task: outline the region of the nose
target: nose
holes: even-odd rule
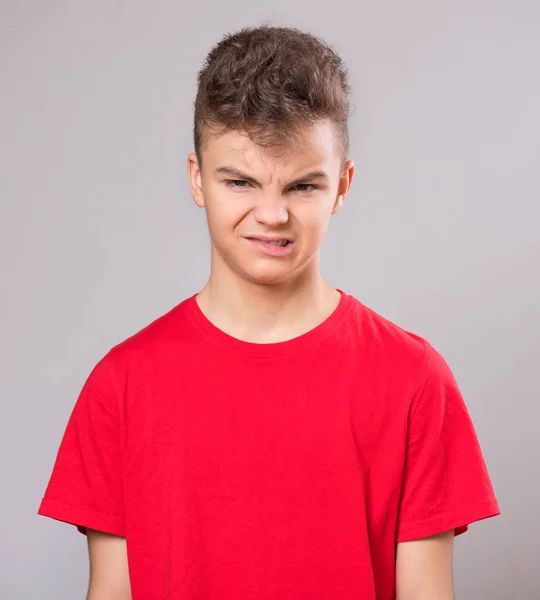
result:
[[[254,217],[256,221],[269,228],[274,228],[288,222],[289,216],[285,200],[283,197],[270,194],[261,194],[253,210]]]

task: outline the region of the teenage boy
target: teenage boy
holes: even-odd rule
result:
[[[348,156],[349,89],[346,70],[338,55],[323,40],[294,29],[262,26],[227,35],[209,54],[199,74],[194,123],[195,152],[187,160],[190,190],[197,205],[205,209],[211,241],[211,269],[206,287],[106,353],[89,375],[71,415],[39,513],[77,526],[89,539],[90,600],[398,600],[452,600],[452,542],[471,523],[500,513],[471,419],[447,363],[426,340],[391,323],[347,293],[332,288],[320,275],[319,250],[332,215],[339,211],[350,188],[355,166]]]

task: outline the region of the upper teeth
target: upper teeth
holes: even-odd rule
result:
[[[271,241],[267,242],[271,245],[278,246],[284,246],[287,244],[287,240],[279,240],[275,241]]]

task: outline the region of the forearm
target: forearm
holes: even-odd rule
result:
[[[125,538],[107,534],[97,531],[87,530],[90,564],[90,574],[89,589],[86,600],[131,600],[131,593],[126,542]]]
[[[453,571],[452,573],[454,530],[431,537],[398,544],[396,568],[396,600],[454,600]]]
[[[131,594],[130,590],[125,589],[117,589],[103,585],[94,585],[90,584],[86,600],[132,600]]]

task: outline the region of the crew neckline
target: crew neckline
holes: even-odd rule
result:
[[[185,301],[185,307],[188,317],[205,336],[209,340],[232,354],[260,357],[276,357],[294,354],[303,349],[321,344],[328,336],[344,319],[353,305],[353,297],[338,289],[341,295],[339,303],[330,315],[320,323],[310,330],[300,335],[288,340],[270,343],[263,343],[244,341],[227,333],[215,325],[202,311],[197,301],[198,292],[193,295]]]

